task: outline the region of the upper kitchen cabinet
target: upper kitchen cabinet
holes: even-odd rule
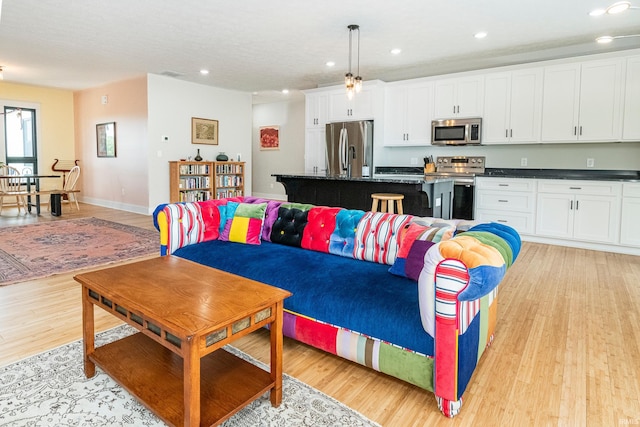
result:
[[[305,111],[306,121],[305,128],[324,128],[328,119],[328,95],[326,92],[305,93]]]
[[[482,144],[502,144],[539,142],[540,136],[542,105],[542,86],[543,72],[542,68],[535,68],[509,72],[488,74],[485,78],[485,87]]]
[[[627,58],[625,93],[623,127],[623,140],[640,141],[640,56]]]
[[[621,113],[622,95],[622,59],[612,59],[546,67],[544,75],[542,126],[542,142],[561,142],[574,141],[589,142],[616,141],[621,139],[622,119]]]
[[[484,86],[483,88],[484,79],[483,75],[472,76],[441,80],[436,81],[435,86],[435,92],[434,115],[436,119],[443,119],[455,117],[482,117]]]
[[[419,146],[430,145],[431,137],[431,122],[433,114],[433,82],[414,83],[393,85],[387,86],[385,90],[385,113],[384,146]]]
[[[383,107],[382,107],[384,100],[382,82],[374,81],[372,82],[364,82],[362,90],[354,95],[353,99],[349,100],[346,94],[346,90],[342,88],[329,92],[329,121],[349,121],[369,119],[375,119],[379,114]]]

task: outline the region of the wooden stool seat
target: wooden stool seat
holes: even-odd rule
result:
[[[372,212],[378,212],[378,205],[380,201],[380,212],[394,213],[394,202],[396,203],[398,214],[403,214],[403,205],[402,201],[405,195],[393,193],[371,193],[372,203]]]

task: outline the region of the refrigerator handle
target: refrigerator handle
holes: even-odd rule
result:
[[[343,127],[340,132],[339,143],[339,148],[340,164],[341,172],[346,170],[348,161],[347,157],[348,139],[347,130]]]

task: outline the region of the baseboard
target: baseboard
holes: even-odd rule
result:
[[[521,240],[524,241],[554,245],[593,250],[607,252],[611,252],[632,255],[640,255],[640,248],[626,246],[607,244],[595,243],[553,238],[531,235],[525,235],[521,235]]]
[[[82,203],[125,211],[139,214],[148,215],[150,214],[148,206],[142,206],[115,202],[107,200],[100,199],[88,197],[81,197],[83,198],[78,200],[82,202]]]

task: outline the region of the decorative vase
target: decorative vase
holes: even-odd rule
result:
[[[228,161],[228,156],[223,152],[219,152],[219,153],[216,158],[217,161]]]
[[[202,161],[203,159],[200,154],[200,150],[198,149],[197,148],[197,153],[195,157],[194,158],[195,161]]]

